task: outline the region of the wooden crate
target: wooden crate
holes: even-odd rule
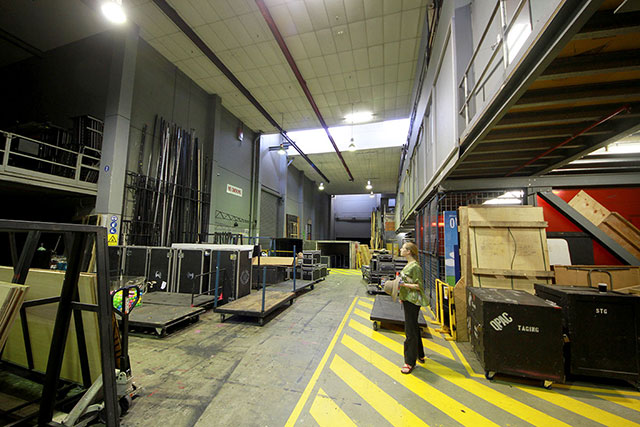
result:
[[[616,212],[612,212],[595,200],[584,191],[580,191],[569,203],[576,210],[624,248],[635,257],[640,259],[640,230],[622,216]]]
[[[610,211],[594,199],[583,190],[582,190],[569,201],[569,205],[590,221],[596,225],[599,225],[610,213]]]
[[[613,289],[616,290],[640,286],[640,267],[628,266],[607,266],[585,265],[575,265],[571,266],[559,265],[554,265],[553,269],[555,273],[555,283],[559,285],[584,286],[588,286],[588,269],[595,269],[608,271],[612,275]],[[606,273],[598,272],[591,273],[593,286],[597,286],[597,283],[605,283],[609,284],[609,277]]]
[[[553,273],[550,268],[545,229],[548,224],[544,221],[542,208],[529,206],[507,207],[467,207],[468,249],[472,280],[467,283],[468,286],[516,289],[534,293],[533,283],[551,283]]]
[[[616,212],[612,212],[597,226],[599,228],[635,257],[640,260],[640,230]]]

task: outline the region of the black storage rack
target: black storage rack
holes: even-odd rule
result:
[[[54,411],[59,405],[70,403],[70,399],[60,398],[58,386],[61,382],[60,376],[69,329],[72,317],[76,328],[78,343],[79,359],[83,380],[83,386],[88,389],[91,385],[91,379],[82,315],[83,310],[97,313],[100,344],[102,349],[113,349],[112,304],[108,279],[109,269],[106,228],[102,227],[83,225],[7,220],[0,220],[0,232],[8,233],[14,267],[13,283],[24,284],[26,280],[34,254],[43,233],[64,234],[68,263],[60,295],[55,297],[27,301],[23,303],[20,314],[30,377],[34,379],[35,374],[29,336],[26,308],[55,303],[58,304],[46,368],[43,380],[38,412],[16,422],[25,422],[37,417],[37,425],[49,425],[52,421]],[[116,368],[114,351],[103,351],[101,353],[101,371],[103,383],[104,415],[107,426],[119,426],[119,413],[115,373]],[[93,243],[95,247],[96,281],[98,305],[78,302],[78,281],[83,265],[91,256]],[[18,255],[15,233],[27,233],[27,239]],[[5,411],[5,414],[15,412],[16,408],[12,411]]]

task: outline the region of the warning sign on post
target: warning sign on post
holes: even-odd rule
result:
[[[119,215],[105,215],[105,220],[108,225],[107,227],[108,233],[107,237],[108,239],[108,246],[118,246],[119,226]]]
[[[108,246],[117,246],[118,244],[118,235],[116,234],[109,234],[108,237]]]

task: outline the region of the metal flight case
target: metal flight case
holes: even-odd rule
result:
[[[168,247],[149,247],[148,264],[148,273],[147,277],[149,282],[155,282],[154,286],[150,287],[150,290],[169,292],[175,292],[175,286],[172,279],[173,267],[173,257],[174,251]]]
[[[624,294],[616,291],[600,291],[596,288],[579,286],[540,285],[536,283],[535,288],[536,295],[554,302],[562,307],[564,331],[568,338],[567,351],[569,360],[568,369],[570,374],[620,379],[631,383],[640,389],[640,296]]]
[[[467,296],[471,345],[483,368],[487,379],[492,379],[494,374],[499,373],[542,380],[545,387],[550,387],[552,382],[564,382],[563,344],[562,329],[562,310],[554,303],[519,290],[483,288],[467,287]]]

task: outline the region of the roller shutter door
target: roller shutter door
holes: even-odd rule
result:
[[[278,223],[279,198],[263,190],[261,193],[260,216],[260,236],[265,237],[277,237]]]

